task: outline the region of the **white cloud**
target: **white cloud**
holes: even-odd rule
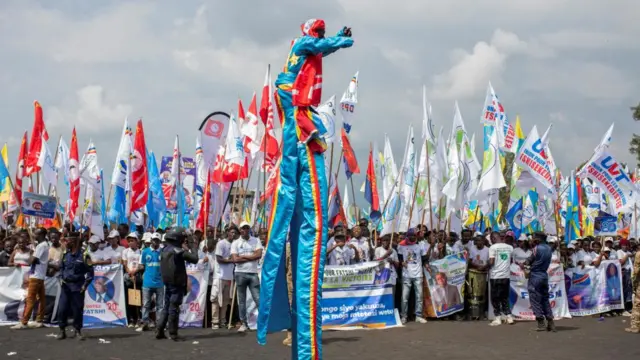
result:
[[[67,130],[75,125],[77,131],[87,134],[98,134],[121,128],[124,119],[132,113],[132,106],[128,104],[118,103],[110,98],[105,92],[102,86],[96,85],[91,85],[82,88],[77,91],[75,100],[60,107],[56,106],[49,109],[45,114],[47,127],[53,129],[62,129]]]

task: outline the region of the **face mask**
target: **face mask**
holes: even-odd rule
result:
[[[98,246],[99,249],[102,250],[106,247],[106,244],[104,243],[100,243]]]

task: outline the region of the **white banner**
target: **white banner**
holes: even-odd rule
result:
[[[515,318],[519,320],[535,320],[535,316],[532,310],[529,298],[528,281],[522,269],[517,264],[511,264],[510,273],[511,271],[509,301],[512,313]],[[557,320],[564,318],[572,318],[569,311],[567,295],[564,279],[564,273],[562,265],[558,264],[551,264],[548,270],[549,280],[549,300],[554,317]],[[495,319],[491,302],[489,305],[489,320]],[[491,290],[489,286],[489,294]]]
[[[15,325],[23,316],[28,285],[29,268],[0,267],[0,326],[11,325]],[[56,312],[57,304],[57,296],[59,292],[59,283],[56,278],[45,278],[45,285],[46,300],[45,323],[48,323]],[[37,302],[31,317],[37,313]]]
[[[191,264],[187,265],[187,292],[180,307],[179,328],[192,327],[202,328],[206,306],[206,299],[209,275],[209,266],[206,264]]]

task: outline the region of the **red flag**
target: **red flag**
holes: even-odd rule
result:
[[[142,120],[138,120],[134,145],[134,151],[131,164],[132,168],[132,176],[131,203],[130,212],[136,211],[144,207],[148,200],[148,175],[146,153],[146,147]]]
[[[22,203],[22,192],[23,179],[25,172],[25,161],[26,163],[28,145],[27,142],[27,132],[25,132],[22,139],[20,150],[17,160],[18,165],[16,169],[15,181],[14,188],[14,195],[19,207]]]
[[[207,171],[207,178],[206,183],[200,205],[200,211],[197,218],[196,223],[196,229],[202,229],[203,233],[206,233],[206,227],[208,223],[208,217],[210,210],[211,186],[212,177],[211,176],[211,171]]]
[[[279,164],[280,162],[280,158],[275,166],[274,170],[269,177],[266,183],[265,191],[260,198],[260,202],[264,202],[266,200],[271,198],[275,192],[277,188],[280,172],[280,168]]]
[[[73,221],[79,205],[80,187],[79,155],[77,136],[75,127],[73,128],[69,154],[69,205],[67,209],[68,217],[70,221]]]
[[[342,128],[341,136],[342,138],[343,156],[343,160],[345,168],[345,171],[347,179],[350,179],[353,173],[359,174],[360,171],[355,154],[348,138],[346,132],[344,128]]]
[[[35,112],[33,129],[32,129],[30,145],[27,157],[25,163],[25,169],[24,176],[28,176],[39,171],[38,161],[43,147],[43,137],[46,142],[49,137],[43,121],[43,111],[38,101],[34,101],[34,108]]]
[[[249,158],[245,157],[243,167],[235,163],[226,161],[224,154],[224,148],[221,148],[216,157],[215,165],[213,170],[212,181],[216,183],[225,183],[242,180],[248,177],[248,159]]]
[[[265,81],[262,93],[260,115],[265,126],[265,134],[262,145],[262,150],[265,155],[264,164],[263,166],[266,171],[271,171],[278,158],[280,149],[275,133],[274,114],[273,103],[271,99],[271,77],[269,67],[265,77]]]
[[[378,197],[377,183],[374,164],[372,149],[370,145],[370,151],[369,155],[367,171],[366,175],[365,194],[365,199],[370,203],[371,207],[370,213],[370,217],[373,221],[377,221],[381,217],[379,195]]]

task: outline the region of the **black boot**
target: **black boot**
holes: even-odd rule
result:
[[[537,318],[537,326],[536,331],[546,331],[547,329],[545,325],[545,323],[544,318]]]
[[[160,328],[156,328],[155,337],[155,338],[159,340],[163,339],[167,339],[166,334],[165,336],[164,330]]]
[[[81,330],[77,329],[75,331],[77,340],[82,341],[86,340],[85,339],[85,338],[82,333]]]
[[[552,332],[557,332],[557,330],[555,326],[553,318],[548,318],[547,321],[547,326],[546,330]]]
[[[58,335],[56,337],[57,340],[63,340],[67,338],[66,332],[65,329],[60,329],[60,331]]]

